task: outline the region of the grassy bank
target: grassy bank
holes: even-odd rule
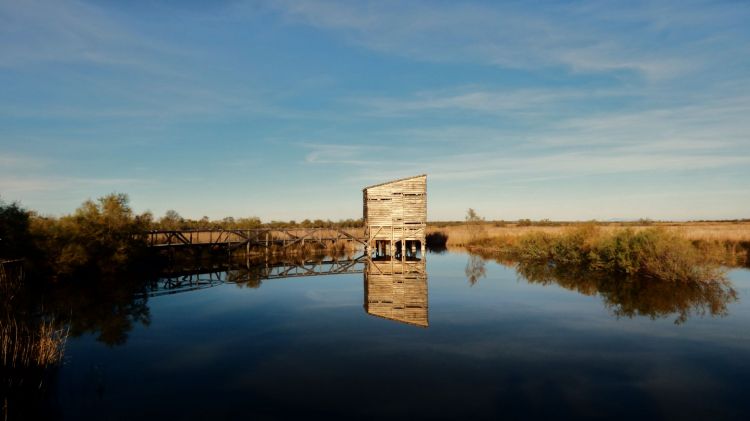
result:
[[[460,247],[467,246],[478,237],[498,238],[503,237],[517,237],[539,232],[550,234],[562,234],[573,228],[585,225],[594,225],[604,232],[617,232],[628,228],[636,231],[640,231],[653,228],[660,228],[693,241],[714,241],[739,244],[744,243],[750,243],[750,222],[660,222],[641,221],[629,223],[577,222],[564,222],[529,225],[522,223],[503,223],[485,222],[473,225],[462,222],[450,223],[445,222],[429,223],[428,228],[428,233],[441,233],[447,237],[447,247]]]
[[[469,250],[486,256],[526,263],[540,263],[557,267],[573,267],[587,271],[671,281],[708,281],[722,279],[722,266],[747,265],[750,242],[738,241],[728,239],[720,240],[710,237],[692,238],[684,233],[664,227],[648,227],[628,228],[602,227],[591,223],[559,228],[555,230],[528,229],[523,232],[515,232],[502,235],[479,232],[468,233],[472,237],[464,242]]]

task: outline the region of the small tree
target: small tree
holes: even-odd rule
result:
[[[165,215],[159,220],[159,224],[161,229],[170,230],[176,230],[181,229],[184,222],[184,219],[180,216],[178,212],[170,209],[166,211]]]
[[[484,223],[484,218],[480,217],[477,213],[473,208],[469,208],[466,215],[465,220],[468,232],[470,237],[470,241],[475,241],[482,238],[486,235]]]
[[[22,208],[16,203],[12,203],[7,205],[0,200],[0,261],[4,258],[17,258],[30,257],[26,255],[33,249],[31,236],[29,230],[30,220],[28,211]]]
[[[521,227],[525,227],[532,226],[533,222],[529,219],[519,219],[517,223],[518,226]]]
[[[57,219],[51,218],[33,218],[31,229],[42,249],[48,263],[56,273],[66,275],[73,274],[80,270],[96,270],[113,273],[125,266],[145,250],[145,233],[151,225],[151,214],[135,215],[129,206],[127,195],[114,193],[95,200],[87,200],[72,214]]]

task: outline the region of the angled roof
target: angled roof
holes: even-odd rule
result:
[[[397,179],[381,183],[368,186],[363,188],[363,191],[368,189],[385,185],[393,183],[407,180],[420,177],[425,177],[428,175],[426,174],[422,174],[418,175],[407,177]]]

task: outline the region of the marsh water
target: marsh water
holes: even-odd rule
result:
[[[72,331],[50,393],[48,415],[66,419],[175,419],[379,418],[510,419],[549,418],[750,419],[750,270],[730,270],[728,283],[711,288],[593,279],[545,272],[544,268],[515,268],[458,252],[445,252],[395,268],[392,261],[303,264],[258,269],[252,276],[221,267],[157,280],[130,298],[118,297],[110,308],[87,303],[78,307],[93,314]]]

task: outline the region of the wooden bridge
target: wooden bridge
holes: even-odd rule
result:
[[[148,246],[158,248],[187,247],[222,247],[230,249],[261,247],[266,248],[273,246],[284,248],[297,245],[318,244],[325,246],[341,242],[354,243],[365,246],[366,242],[361,230],[353,229],[347,230],[335,228],[305,228],[281,229],[263,228],[265,229],[203,229],[181,230],[154,230],[147,233]]]

